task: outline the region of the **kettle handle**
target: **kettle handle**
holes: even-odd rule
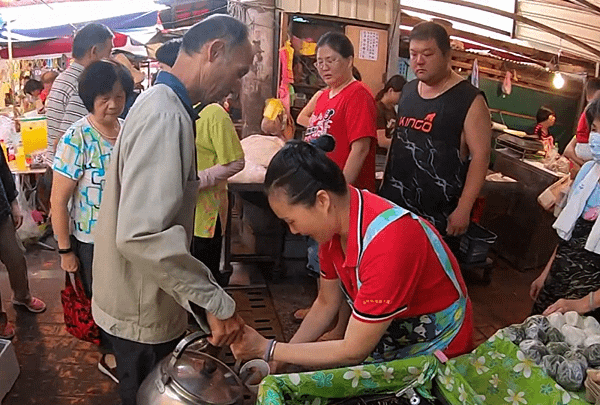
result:
[[[172,370],[174,368],[176,361],[180,358],[187,347],[198,340],[204,339],[200,350],[204,350],[210,344],[206,338],[208,335],[202,331],[197,331],[188,335],[179,342],[172,353],[167,365],[166,368],[161,367],[161,371],[160,378],[156,380],[157,387],[160,393],[164,393],[165,387],[169,381],[170,377],[168,370]]]
[[[172,354],[171,358],[169,362],[169,366],[174,366],[176,361],[181,357],[186,348],[190,345],[195,342],[203,339],[202,345],[200,350],[204,350],[210,344],[206,338],[209,336],[205,333],[200,331],[196,331],[188,335],[178,343]]]

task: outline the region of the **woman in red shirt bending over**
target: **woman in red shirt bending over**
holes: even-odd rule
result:
[[[321,77],[328,87],[320,93],[306,131],[305,141],[309,142],[326,134],[332,135],[336,142],[336,148],[328,153],[328,157],[335,162],[342,171],[346,181],[360,189],[366,189],[375,193],[375,163],[377,140],[377,112],[376,103],[369,89],[353,76],[354,49],[350,40],[343,34],[336,32],[328,32],[321,37],[317,44],[317,58],[315,64]],[[336,326],[324,338],[328,339],[342,336],[350,312],[347,306],[342,306]],[[317,244],[309,238],[308,243],[308,263],[307,267],[312,274],[320,274],[317,252]],[[304,314],[296,313],[294,317],[303,318]]]
[[[456,260],[433,226],[413,214],[374,194],[348,185],[340,168],[315,146],[304,142],[290,141],[273,158],[266,173],[265,184],[270,205],[276,215],[286,221],[293,233],[307,235],[315,239],[320,245],[321,283],[317,298],[296,334],[289,343],[268,340],[246,325],[243,338],[231,346],[236,359],[248,359],[262,357],[269,361],[313,367],[335,367],[368,362],[379,362],[442,351],[451,357],[468,352],[472,345],[472,307]],[[336,316],[343,300],[348,301],[353,311],[343,339],[316,342]]]

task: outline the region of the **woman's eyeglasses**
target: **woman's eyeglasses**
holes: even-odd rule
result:
[[[314,63],[314,65],[317,69],[321,69],[326,66],[329,68],[330,68],[334,65],[340,60],[338,59],[328,59],[324,60],[319,60]]]

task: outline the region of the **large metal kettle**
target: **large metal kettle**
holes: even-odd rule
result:
[[[241,405],[244,401],[243,395],[247,392],[245,387],[234,371],[223,362],[208,354],[203,352],[209,345],[205,335],[201,332],[195,332],[185,337],[177,346],[171,355],[162,360],[146,378],[143,382],[137,394],[137,405]]]

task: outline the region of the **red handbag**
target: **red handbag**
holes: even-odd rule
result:
[[[80,278],[71,273],[66,273],[65,289],[61,291],[61,300],[63,308],[65,325],[68,332],[79,339],[100,345],[100,331],[92,316],[91,307],[91,302],[85,294]]]

